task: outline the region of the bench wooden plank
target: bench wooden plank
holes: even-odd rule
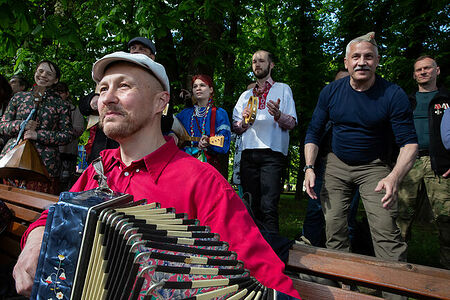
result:
[[[0,184],[0,193],[1,195],[2,191],[6,191],[19,192],[19,194],[27,195],[35,197],[41,199],[49,200],[50,201],[55,202],[58,200],[58,196],[50,194],[35,191],[31,190],[23,189],[10,186],[4,184]]]
[[[292,250],[301,252],[305,253],[318,255],[321,257],[328,257],[336,259],[355,262],[370,266],[382,266],[397,270],[420,273],[425,275],[430,276],[437,278],[448,279],[449,277],[450,271],[443,269],[436,268],[420,265],[402,262],[390,261],[383,260],[375,257],[362,255],[334,250],[330,249],[318,248],[312,246],[295,244],[292,248]]]
[[[446,270],[399,262],[388,262],[377,258],[342,252],[329,249],[324,249],[303,245],[294,245],[290,252],[288,263],[289,267],[312,274],[326,277],[337,280],[347,279],[353,282],[357,282],[370,287],[382,287],[386,290],[397,291],[401,291],[409,295],[432,297],[440,299],[449,299],[450,295],[450,271]]]
[[[381,298],[370,295],[364,294],[335,287],[324,285],[295,278],[291,278],[293,282],[294,288],[298,291],[300,295],[303,300],[331,299],[338,300],[380,300]]]
[[[0,190],[0,199],[7,203],[11,203],[17,205],[30,207],[35,209],[41,211],[48,208],[48,207],[56,202],[58,198],[55,195],[54,201],[46,199],[38,198],[35,196],[24,193],[20,193],[16,191]]]
[[[14,212],[14,220],[7,230],[0,238],[0,248],[2,260],[1,264],[6,264],[15,261],[20,253],[20,238],[26,230],[30,223],[36,220],[42,211],[58,201],[58,196],[34,191],[22,189],[0,184],[0,199]]]
[[[58,201],[58,196],[38,192],[29,190],[21,189],[6,185],[0,183],[0,198],[14,214],[14,220],[0,238],[0,251],[1,265],[9,265],[15,262],[20,253],[20,239],[30,223],[35,221],[40,215],[42,211]]]
[[[10,233],[20,238],[26,230],[29,227],[17,222],[12,222],[11,227],[8,231]]]
[[[14,218],[22,220],[31,223],[38,219],[41,214],[41,213],[19,206],[10,203],[6,203],[9,209],[13,211],[14,213]]]

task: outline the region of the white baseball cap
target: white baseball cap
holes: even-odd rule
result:
[[[92,77],[95,82],[99,83],[103,77],[106,67],[113,62],[122,61],[133,63],[151,71],[155,77],[159,80],[163,87],[165,91],[170,92],[170,87],[168,78],[164,67],[147,56],[143,54],[133,54],[121,51],[106,55],[100,59],[96,61],[93,65],[92,72]]]

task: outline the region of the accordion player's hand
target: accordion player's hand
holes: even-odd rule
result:
[[[43,237],[45,227],[41,226],[36,228],[29,233],[26,244],[18,258],[16,265],[14,266],[13,275],[15,281],[17,293],[26,297],[30,297],[34,279],[39,257],[40,249]]]

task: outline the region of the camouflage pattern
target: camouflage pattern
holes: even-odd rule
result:
[[[69,143],[73,138],[69,110],[69,104],[64,101],[50,90],[47,90],[43,96],[34,119],[39,123],[36,130],[37,134],[37,139],[34,143],[39,154],[51,177],[59,177],[61,166],[58,146]],[[33,92],[20,92],[15,94],[9,103],[0,123],[0,133],[10,138],[1,152],[0,158],[4,156],[16,139],[20,130],[20,123],[27,118],[31,111],[35,106]]]
[[[402,232],[402,236],[405,240],[409,239],[411,227],[416,212],[423,200],[428,199],[432,208],[434,219],[439,230],[439,234],[441,258],[441,264],[448,269],[450,269],[450,178],[446,178],[436,175],[432,169],[429,156],[422,156],[416,160],[413,167],[403,180],[400,187],[398,195],[398,205],[399,215],[397,220],[397,224]]]

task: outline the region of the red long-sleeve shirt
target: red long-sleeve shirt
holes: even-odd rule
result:
[[[262,236],[247,211],[243,203],[229,184],[213,167],[206,163],[201,162],[178,149],[172,139],[152,153],[126,167],[120,159],[120,149],[114,149],[106,150],[101,153],[108,184],[112,190],[133,195],[135,200],[146,198],[149,202],[160,202],[162,207],[175,207],[178,213],[187,213],[190,218],[196,218],[200,220],[201,225],[207,225],[211,227],[212,232],[219,233],[222,240],[228,242],[230,246],[230,250],[235,251],[254,277],[266,286],[294,297],[300,298],[289,277],[283,274],[284,265]],[[98,183],[92,178],[96,174],[91,164],[70,191],[81,191],[96,188]],[[30,226],[24,235],[22,241],[26,241],[29,232],[37,226],[44,226],[47,218],[46,210],[39,219]]]

